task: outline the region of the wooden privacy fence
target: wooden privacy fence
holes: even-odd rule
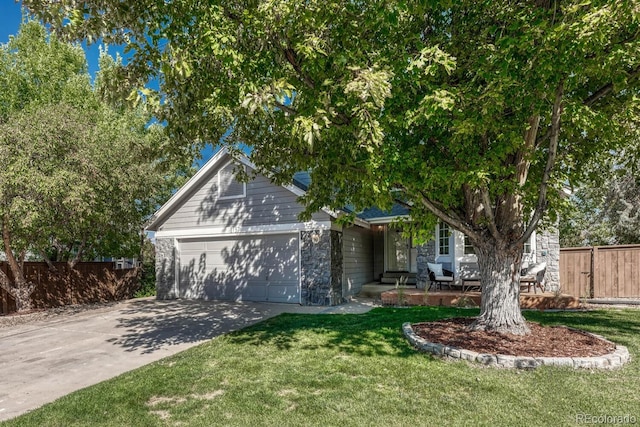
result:
[[[24,268],[27,279],[35,283],[36,287],[31,297],[35,309],[42,309],[65,305],[113,301],[131,298],[139,286],[138,269],[115,270],[113,262],[90,262],[78,263],[73,270],[65,263],[53,263],[57,271],[53,271],[43,262],[26,262]],[[1,303],[0,308],[2,315],[16,311],[15,300],[3,288],[0,292]],[[6,262],[0,262],[0,268],[12,281],[13,277]]]
[[[579,297],[598,298],[640,298],[640,245],[620,245],[616,246],[604,246],[573,248],[561,248],[560,253],[560,273],[561,289],[563,293]]]

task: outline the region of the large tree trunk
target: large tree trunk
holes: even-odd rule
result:
[[[476,249],[478,260],[482,290],[481,313],[470,328],[474,330],[497,331],[495,332],[523,335],[531,333],[521,312],[519,299],[520,291],[520,271],[522,251],[505,249],[505,245],[489,242]]]
[[[16,308],[18,313],[29,311],[33,309],[31,295],[35,289],[36,285],[26,279],[23,268],[16,258],[12,250],[11,243],[11,233],[8,224],[8,219],[5,215],[2,222],[2,237],[6,256],[13,279],[13,283],[9,283],[9,279],[2,271],[0,279],[0,285],[16,300]]]
[[[24,281],[20,283],[16,282],[15,287],[12,294],[16,302],[16,307],[17,313],[28,312],[32,310],[33,306],[31,296],[36,286],[34,283],[28,281]]]

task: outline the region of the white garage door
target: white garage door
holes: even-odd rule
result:
[[[263,301],[300,303],[298,255],[298,234],[278,235],[240,237],[232,239],[221,239],[183,240],[179,242],[179,292],[181,298],[215,299],[228,300]]]

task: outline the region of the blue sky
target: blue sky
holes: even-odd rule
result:
[[[9,36],[17,34],[20,25],[22,21],[21,2],[16,3],[14,0],[0,0],[0,43],[7,43],[9,40]],[[95,44],[88,47],[83,42],[83,46],[87,55],[87,60],[90,74],[94,76],[98,68],[99,45]],[[111,45],[108,52],[113,55],[122,50]]]
[[[16,35],[22,20],[21,2],[16,3],[14,0],[0,0],[0,44],[8,43],[10,35]],[[93,77],[98,69],[99,45],[95,44],[87,47],[83,42],[83,47],[86,51],[89,72]],[[196,162],[201,165],[205,161],[209,159],[215,152],[211,147],[206,147],[201,154],[204,159]],[[109,46],[109,54],[114,55],[118,52],[122,52],[121,48]]]

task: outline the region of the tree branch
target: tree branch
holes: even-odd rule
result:
[[[11,288],[9,278],[5,272],[1,269],[0,270],[0,287],[12,296],[14,296],[13,289]]]
[[[74,258],[68,261],[68,265],[70,269],[74,269],[78,262],[79,262],[83,255],[86,244],[86,239],[87,238],[83,239],[79,246],[75,256],[74,257]]]
[[[57,272],[57,269],[51,260],[43,249],[39,249],[39,253],[47,265],[50,270],[54,272]]]
[[[552,112],[551,123],[551,133],[547,161],[540,185],[538,195],[538,200],[534,212],[524,233],[514,244],[522,245],[531,235],[536,228],[546,207],[547,203],[548,184],[550,179],[551,173],[556,161],[559,136],[561,124],[561,118],[563,106],[562,103],[564,92],[564,80],[562,80],[556,89],[555,98]]]
[[[525,133],[524,137],[525,143],[525,147],[522,153],[522,155],[518,162],[518,185],[523,186],[526,182],[530,165],[530,161],[526,157],[529,152],[535,149],[537,136],[541,117],[540,115],[532,115],[529,119],[529,127]]]
[[[24,271],[24,265],[26,257],[26,250],[22,249],[19,255],[19,262],[20,270]]]
[[[481,236],[468,226],[463,221],[458,218],[448,214],[441,209],[432,201],[425,197],[420,191],[419,195],[421,204],[436,216],[437,218],[446,223],[455,229],[465,234],[473,240],[481,241]]]
[[[612,93],[613,89],[613,83],[609,82],[597,90],[583,101],[583,105],[588,106],[593,106],[596,102]],[[549,127],[545,133],[537,140],[536,146],[542,145],[545,141],[551,137],[552,131],[552,127]],[[640,74],[640,65],[633,70],[629,74],[629,78],[632,79],[637,78]]]
[[[296,53],[291,47],[287,47],[283,49],[283,51],[286,59],[292,66],[298,75],[298,76],[305,85],[311,89],[315,89],[316,84],[307,74],[303,72],[300,61],[299,61]]]
[[[583,101],[584,105],[591,106],[599,100],[604,97],[610,94],[613,90],[613,83],[610,82],[603,86]],[[633,70],[633,71],[629,73],[629,78],[632,79],[640,75],[640,65]]]
[[[294,116],[298,114],[297,110],[294,109],[277,101],[275,101],[275,105],[280,109]]]
[[[489,195],[488,188],[484,185],[480,190],[481,198],[484,212],[488,222],[488,226],[491,233],[494,238],[498,241],[500,240],[500,234],[497,228],[494,215],[492,206]]]

